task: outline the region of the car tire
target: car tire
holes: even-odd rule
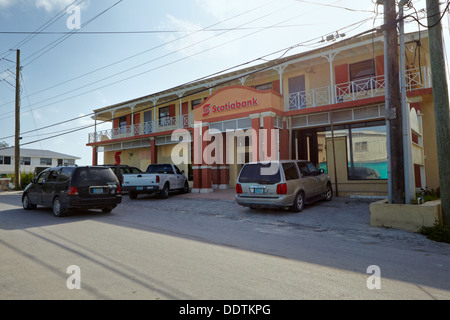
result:
[[[26,210],[31,210],[36,208],[36,205],[33,205],[30,200],[28,194],[25,194],[23,197],[22,201],[23,205],[23,208]]]
[[[102,208],[102,212],[105,213],[111,213],[113,209],[113,208],[108,207],[106,208]]]
[[[295,212],[299,212],[303,211],[305,202],[304,193],[301,191],[297,193],[297,194],[295,197],[294,202],[291,208],[292,211]]]
[[[160,198],[163,199],[167,199],[169,195],[169,185],[166,183],[163,188],[160,192]]]
[[[59,197],[55,197],[55,198],[53,201],[53,205],[52,207],[54,216],[59,217],[60,217],[64,216],[65,210],[63,206]]]
[[[188,182],[186,181],[182,190],[183,193],[189,193],[190,190]]]
[[[324,196],[325,201],[331,201],[333,197],[333,192],[332,187],[330,183],[327,183],[325,194],[325,198]]]

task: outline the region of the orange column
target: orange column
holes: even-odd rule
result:
[[[251,150],[252,156],[250,160],[250,161],[255,162],[260,160],[259,157],[259,147],[260,119],[260,114],[251,114],[250,117],[252,121],[252,135]]]
[[[287,119],[283,119],[282,124],[283,122],[283,127],[280,131],[280,139],[279,137],[280,145],[280,160],[289,160],[290,156],[289,134],[289,131],[287,127],[288,124]]]
[[[194,137],[193,146],[194,162],[192,167],[193,171],[193,187],[191,191],[193,193],[199,193],[201,189],[202,185],[202,172],[201,168],[202,160],[202,122],[194,122]]]
[[[150,138],[150,145],[151,151],[150,149],[151,155],[151,164],[156,164],[157,162],[157,150],[156,141],[154,137]]]
[[[207,123],[203,123],[201,128],[202,132],[202,139],[201,143],[202,149],[202,164],[200,168],[201,170],[201,184],[200,193],[209,193],[214,191],[212,188],[212,182],[211,165],[207,165],[206,159],[204,159],[203,152],[208,145],[210,141],[204,141],[203,136],[208,133],[207,132],[209,129],[209,124]]]
[[[223,134],[223,154],[222,156],[223,162],[219,167],[219,189],[225,189],[229,188],[229,166],[226,160],[227,153],[226,152],[226,134]]]
[[[272,112],[266,112],[261,114],[263,121],[263,129],[265,129],[264,136],[263,134],[264,145],[262,154],[264,155],[264,159],[260,159],[261,161],[278,160],[279,156],[280,149],[278,143],[278,138],[275,127],[275,122],[274,118],[276,114]]]
[[[92,164],[93,166],[97,166],[98,164],[98,158],[97,147],[94,146],[93,149],[92,160]]]

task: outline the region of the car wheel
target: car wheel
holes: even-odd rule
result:
[[[299,212],[303,211],[304,207],[304,194],[301,190],[296,196],[294,200],[293,206],[291,208],[293,212]]]
[[[56,217],[62,217],[64,215],[64,211],[65,211],[59,197],[56,197],[53,202],[53,212]]]
[[[129,192],[129,198],[132,199],[136,199],[138,195],[138,194],[133,192]]]
[[[331,201],[333,197],[333,192],[332,187],[330,183],[328,183],[326,187],[325,198],[326,201]]]
[[[189,193],[189,191],[190,191],[188,182],[186,181],[183,188],[183,193]]]
[[[23,207],[25,210],[29,210],[37,208],[36,207],[36,205],[33,205],[30,200],[28,194],[25,194],[22,201],[23,205]]]
[[[108,208],[110,207],[106,208],[102,208],[102,212],[105,213],[111,213],[113,209],[114,208]]]
[[[166,183],[160,193],[160,198],[163,199],[167,199],[169,195],[169,187],[167,183]]]

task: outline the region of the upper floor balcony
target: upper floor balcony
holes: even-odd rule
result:
[[[285,107],[285,111],[297,110],[341,103],[382,96],[386,94],[385,88],[386,86],[385,76],[381,75],[359,80],[336,84],[335,85],[286,94],[284,98]],[[429,67],[421,67],[423,68],[411,69],[406,72],[406,90],[411,91],[419,89],[431,88],[431,73]]]
[[[169,117],[157,120],[115,128],[107,130],[103,130],[98,132],[90,133],[88,139],[88,143],[90,144],[128,138],[137,137],[154,133],[170,131],[182,128],[193,128],[194,120],[193,114],[180,115],[182,116]]]

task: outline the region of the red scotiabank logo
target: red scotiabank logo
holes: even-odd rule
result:
[[[201,116],[205,117],[210,115],[211,113],[211,111],[210,104],[208,104],[204,106],[203,109],[203,115]]]
[[[211,104],[208,104],[203,107],[203,117],[209,116],[212,112],[213,113],[228,111],[243,108],[255,106],[259,106],[259,100],[256,98],[251,98],[253,99],[242,101],[228,102],[228,103],[221,105],[215,105],[211,106]]]

